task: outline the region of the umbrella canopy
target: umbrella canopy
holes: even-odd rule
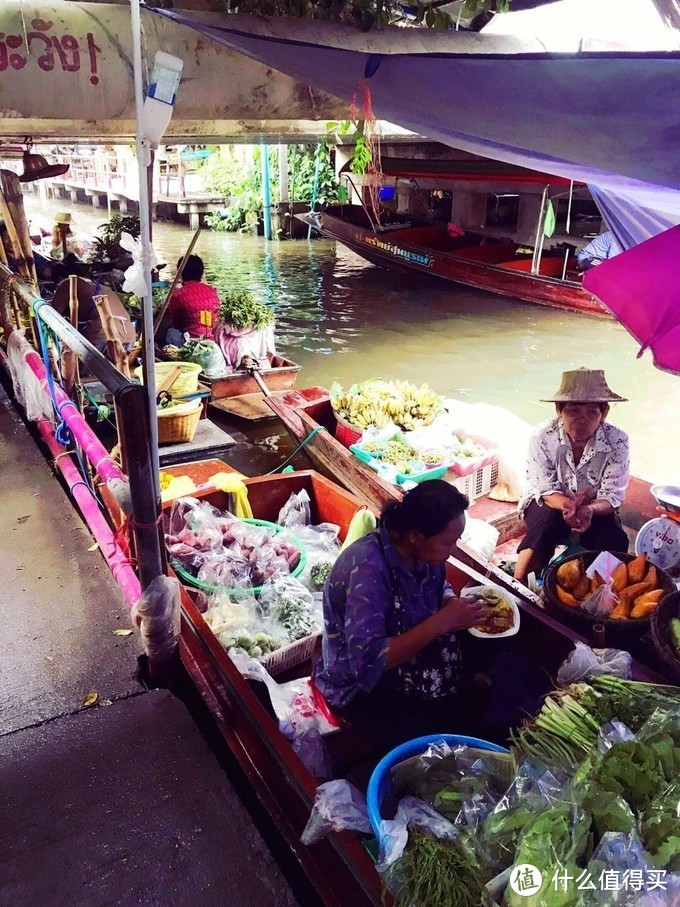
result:
[[[676,226],[593,268],[585,274],[583,285],[602,302],[641,345],[639,356],[647,349],[651,350],[655,366],[663,370],[680,375],[680,287],[675,276],[680,262],[680,226]]]

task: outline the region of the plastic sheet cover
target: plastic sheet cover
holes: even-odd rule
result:
[[[225,26],[214,27],[172,10],[148,8],[286,74],[351,103],[361,79],[367,75],[375,115],[444,144],[489,158],[587,183],[600,202],[610,225],[625,249],[680,220],[680,156],[677,151],[680,128],[680,52],[547,54],[525,53],[416,53],[372,54],[307,42],[253,34]],[[451,47],[455,47],[456,35],[451,33]]]

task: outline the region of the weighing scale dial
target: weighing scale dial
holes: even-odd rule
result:
[[[637,555],[646,553],[649,561],[653,564],[665,570],[671,570],[680,564],[680,524],[666,517],[662,516],[651,520],[644,524],[638,533],[635,544],[635,551]]]

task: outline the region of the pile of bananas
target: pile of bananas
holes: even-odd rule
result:
[[[380,381],[366,382],[350,392],[344,392],[333,399],[332,404],[336,413],[354,426],[363,429],[371,427],[380,428],[392,422],[404,430],[409,431],[432,423],[440,407],[441,399],[427,384],[418,387],[407,381]]]

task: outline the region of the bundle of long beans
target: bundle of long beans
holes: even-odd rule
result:
[[[601,725],[613,720],[622,721],[635,733],[657,708],[668,710],[680,707],[680,688],[625,680],[605,675],[592,680],[591,684],[579,683],[548,695],[538,715],[510,736],[516,759],[525,757],[537,759],[551,766],[574,772],[596,745]]]

